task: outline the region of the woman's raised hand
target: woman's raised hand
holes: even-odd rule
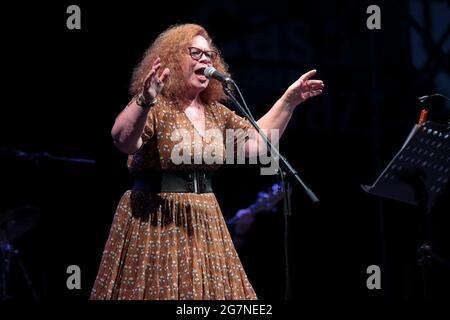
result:
[[[146,101],[153,101],[161,91],[163,89],[165,81],[169,75],[170,70],[167,68],[164,69],[160,75],[158,75],[158,71],[161,66],[161,62],[159,56],[153,63],[152,68],[145,78],[143,86],[143,94]]]
[[[285,102],[294,107],[310,98],[321,94],[324,87],[323,80],[310,80],[311,77],[316,74],[317,70],[311,70],[304,74],[289,87],[286,91],[283,96]]]

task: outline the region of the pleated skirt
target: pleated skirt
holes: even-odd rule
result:
[[[197,194],[193,193],[144,193],[143,191],[129,190],[122,197],[117,208],[103,254],[99,270],[91,294],[91,299],[174,300],[233,300],[256,299],[256,295],[248,279],[234,246],[214,193]]]

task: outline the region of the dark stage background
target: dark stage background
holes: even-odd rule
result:
[[[103,2],[20,3],[2,11],[3,77],[1,128],[1,213],[27,204],[41,209],[39,223],[12,243],[18,249],[40,300],[85,300],[89,297],[116,206],[122,194],[132,184],[125,167],[126,156],[114,148],[110,135],[113,120],[129,100],[128,87],[131,73],[149,44],[162,30],[175,23],[195,22],[204,25],[215,40],[256,118],[264,114],[289,85],[305,72],[314,68],[318,70],[316,78],[324,80],[326,89],[322,95],[299,106],[282,139],[280,149],[322,202],[317,208],[312,205],[298,185],[294,185],[292,216],[289,220],[289,243],[292,299],[304,301],[395,301],[424,298],[422,274],[417,262],[417,249],[424,240],[424,215],[415,207],[365,194],[359,184],[371,184],[401,146],[422,110],[416,97],[437,92],[450,96],[449,65],[449,1],[402,1],[314,1],[298,2],[188,1],[180,3],[147,1]],[[242,261],[259,297],[268,300],[284,300],[283,216],[280,205],[278,213],[259,213],[241,252]],[[224,166],[218,173],[214,186],[224,214],[229,217],[256,200],[256,194],[277,182],[274,177],[260,176],[258,166]],[[434,248],[446,259],[450,259],[448,192],[433,211]],[[449,297],[450,269],[433,262],[429,268],[431,278],[428,298],[441,299]],[[31,294],[14,260],[10,276],[11,299],[32,300]],[[440,123],[449,120],[449,103],[437,99],[427,104],[430,119]],[[381,8],[381,30],[369,30],[366,26],[367,6],[375,3]],[[366,267],[374,264],[381,267],[382,290],[368,290]],[[73,3],[81,7],[81,30],[68,30],[66,8]],[[79,265],[82,275],[81,290],[68,290],[66,268],[70,265]],[[54,156],[96,160],[95,165],[48,159],[43,152]],[[26,152],[19,158],[14,150]]]

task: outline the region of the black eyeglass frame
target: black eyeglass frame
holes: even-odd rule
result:
[[[205,51],[199,48],[195,47],[188,47],[189,54],[193,60],[199,61],[204,54],[210,61],[214,61],[217,57],[218,56],[218,52],[212,50],[208,51]],[[198,51],[196,54],[192,52],[193,49]],[[200,54],[198,57],[196,56],[199,54]]]

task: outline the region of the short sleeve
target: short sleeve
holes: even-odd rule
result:
[[[244,152],[244,144],[250,137],[252,125],[247,119],[238,115],[233,111],[222,105],[219,105],[220,111],[222,118],[224,126],[224,132],[226,150],[232,146],[234,156],[237,156],[239,152]]]
[[[221,113],[223,114],[224,118],[225,125],[225,129],[242,129],[245,131],[252,127],[251,123],[245,118],[238,115],[237,115],[235,111],[232,111],[226,107],[222,105],[220,105]]]
[[[146,123],[144,127],[143,133],[141,135],[142,143],[139,149],[137,150],[132,154],[129,155],[132,157],[136,156],[141,153],[142,153],[146,146],[153,136],[155,131],[155,107],[151,107],[147,115]],[[128,105],[127,108],[134,100],[133,98]]]

